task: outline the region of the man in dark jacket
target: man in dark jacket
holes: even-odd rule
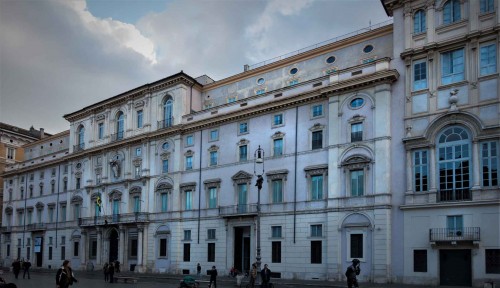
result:
[[[12,264],[14,274],[16,279],[18,279],[18,276],[21,269],[21,264],[19,260],[20,259],[16,259]]]
[[[271,270],[269,269],[267,264],[265,264],[264,267],[261,272],[262,283],[262,287],[268,288],[269,286],[271,275]]]
[[[29,272],[31,265],[31,263],[28,258],[27,261],[23,262],[23,268],[24,272],[23,275],[23,279],[25,279],[27,273],[28,276],[28,279],[30,279],[30,270]]]
[[[357,279],[357,275],[361,274],[360,273],[360,261],[357,259],[353,259],[352,261],[352,265],[348,267],[345,273],[347,280],[348,288],[352,288],[354,287],[358,288],[359,287]]]
[[[216,285],[216,280],[217,274],[218,274],[215,266],[213,266],[211,271],[210,272],[210,280],[209,287],[214,288],[218,287]],[[212,284],[213,282],[213,286],[211,286]]]

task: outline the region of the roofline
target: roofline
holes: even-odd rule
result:
[[[63,131],[53,135],[40,139],[39,139],[36,141],[23,145],[23,147],[27,147],[34,146],[40,143],[41,142],[47,142],[47,140],[51,140],[52,139],[58,138],[65,135],[66,134],[70,134],[70,129]]]

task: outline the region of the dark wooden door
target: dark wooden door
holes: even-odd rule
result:
[[[471,286],[472,284],[471,250],[467,249],[458,249],[448,250],[444,249],[440,251],[440,284],[447,286]]]

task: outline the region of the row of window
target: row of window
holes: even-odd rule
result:
[[[444,85],[455,83],[465,80],[465,49],[463,48],[441,53],[441,84]],[[482,76],[489,75],[497,73],[497,43],[489,42],[480,45],[479,62],[479,75]],[[427,59],[420,59],[413,61],[413,91],[428,89],[428,72],[429,68]]]
[[[460,0],[449,0],[444,4],[442,12],[442,24],[445,25],[453,23],[462,20],[462,13]],[[426,13],[424,9],[419,9],[414,13],[413,20],[413,30],[414,34],[417,34],[426,32],[427,26]],[[487,13],[494,12],[494,0],[479,0],[480,12],[482,14]],[[474,4],[477,5],[477,1],[473,1]]]

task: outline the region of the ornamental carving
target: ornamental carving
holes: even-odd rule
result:
[[[248,145],[250,141],[244,138],[243,138],[236,144],[239,145]]]
[[[133,159],[132,164],[133,162],[133,166],[141,166],[142,162],[142,158],[137,158]]]
[[[369,170],[369,165],[372,161],[371,159],[363,155],[355,155],[348,158],[340,164],[346,169],[351,170],[368,168]]]
[[[161,160],[166,160],[170,158],[170,154],[172,153],[169,152],[165,152],[161,154],[160,155]]]
[[[104,120],[105,119],[105,115],[103,114],[99,114],[101,115],[97,115],[96,118],[97,121]]]
[[[169,183],[161,183],[156,187],[155,191],[158,193],[171,193],[173,188],[171,184]]]
[[[141,107],[145,105],[144,101],[140,100],[140,101],[135,102],[134,107],[136,108]]]
[[[194,155],[194,151],[190,150],[187,151],[183,154],[186,156],[193,156]]]
[[[241,170],[231,177],[231,178],[233,181],[235,185],[249,183],[254,175],[251,174]]]
[[[121,200],[122,194],[123,193],[117,190],[115,190],[113,191],[109,194],[109,199],[110,201],[115,200]]]
[[[325,127],[325,125],[321,125],[320,123],[317,123],[313,125],[314,126],[308,129],[311,131],[319,131],[324,129]]]
[[[220,188],[221,180],[220,178],[216,178],[212,179],[208,179],[203,182],[205,186],[205,188],[211,188],[213,187]]]
[[[271,138],[273,139],[277,139],[284,138],[285,134],[279,131],[276,131],[272,136]]]
[[[187,182],[189,183],[184,183],[180,184],[180,192],[193,191],[196,189],[196,182]]]
[[[132,195],[138,195],[140,196],[142,190],[141,187],[136,186],[132,187],[129,191],[129,194]]]
[[[268,181],[279,180],[287,180],[287,176],[289,172],[287,169],[284,169],[280,170],[275,170],[266,172],[266,177]]]
[[[314,165],[305,167],[304,170],[306,174],[306,177],[309,177],[315,175],[327,175],[328,171],[328,164],[321,164],[319,165]]]
[[[211,145],[208,150],[210,152],[218,151],[219,149],[219,147],[215,145]]]

